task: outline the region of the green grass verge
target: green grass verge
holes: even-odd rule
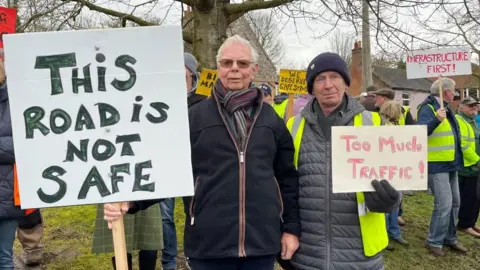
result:
[[[96,211],[94,206],[80,206],[78,207],[71,207],[42,210],[44,216],[45,228],[44,242],[46,249],[46,268],[50,270],[64,269],[75,270],[96,269],[94,270],[111,269],[111,254],[97,255],[91,254],[90,251]],[[464,270],[477,269],[480,261],[480,241],[459,232],[459,242],[470,250],[467,256],[457,255],[447,250],[445,258],[434,258],[424,247],[424,242],[428,229],[433,203],[433,197],[423,192],[418,192],[412,197],[406,197],[404,204],[404,217],[407,224],[402,230],[403,236],[410,242],[411,246],[407,248],[397,245],[395,251],[385,253],[386,269],[400,270],[405,269],[412,270],[429,269],[448,269]],[[177,198],[175,210],[175,219],[177,226],[177,231],[179,250],[183,251],[183,239],[184,217],[182,201]],[[185,269],[182,255],[179,261],[179,269]],[[15,248],[17,255],[22,250],[16,242]],[[156,269],[160,269],[159,264]]]

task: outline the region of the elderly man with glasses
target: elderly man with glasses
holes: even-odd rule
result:
[[[184,250],[191,270],[272,270],[278,253],[286,260],[290,259],[298,247],[300,230],[298,199],[298,174],[293,162],[294,154],[293,140],[283,121],[277,115],[272,107],[263,103],[263,91],[253,86],[252,81],[258,70],[257,58],[258,54],[248,41],[238,36],[234,36],[227,39],[220,48],[217,55],[217,67],[218,79],[212,92],[212,98],[205,100],[189,110],[189,116],[193,174],[195,181],[195,196],[184,200],[186,215]],[[120,218],[127,208],[119,209],[109,203],[105,208],[105,217],[109,222]],[[145,209],[156,201],[142,201],[129,204],[129,213]]]

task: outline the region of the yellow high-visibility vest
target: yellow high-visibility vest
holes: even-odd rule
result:
[[[476,152],[476,148],[475,135],[474,131],[470,124],[460,115],[456,115],[459,126],[461,138],[461,143],[463,155],[464,167],[469,167],[476,164],[480,159]]]
[[[405,125],[406,118],[409,111],[409,107],[405,106],[403,106],[404,110],[403,115],[402,113],[402,117],[400,117],[399,122],[398,124],[401,125]]]
[[[364,195],[361,191],[356,193],[360,226],[362,238],[364,253],[368,258],[377,254],[387,247],[388,243],[388,235],[386,229],[385,213],[380,213],[370,212],[366,207]],[[295,150],[294,159],[294,164],[298,169],[298,161],[302,138],[305,125],[305,119],[299,115],[289,119],[287,123],[287,127],[291,133],[294,141]],[[381,119],[379,113],[365,111],[354,116],[354,126],[372,125],[379,126],[381,125]]]
[[[454,137],[453,130],[448,119],[444,119],[437,127],[428,137],[428,162],[444,162],[453,161],[455,158],[455,141]],[[436,117],[437,113],[432,105],[427,104],[433,112]],[[417,120],[418,118],[418,113],[421,108],[417,109]]]
[[[276,112],[279,116],[280,118],[284,119],[284,121],[288,120],[286,119],[287,115],[286,116],[287,112],[288,99],[285,99],[284,101],[278,104],[274,104],[273,107]]]

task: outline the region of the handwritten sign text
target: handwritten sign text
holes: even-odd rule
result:
[[[378,180],[385,179],[391,181],[392,185],[400,190],[411,190],[426,189],[427,172],[426,168],[427,160],[427,148],[426,144],[427,138],[425,127],[421,126],[390,126],[370,127],[332,127],[332,146],[333,188],[334,192],[372,191],[371,180]]]

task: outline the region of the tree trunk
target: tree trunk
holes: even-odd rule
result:
[[[223,42],[227,37],[228,16],[224,10],[224,2],[217,2],[208,11],[196,6],[193,8],[194,14],[193,49],[193,53],[197,58],[198,62],[202,64],[203,68],[216,69],[216,55],[219,48]]]

